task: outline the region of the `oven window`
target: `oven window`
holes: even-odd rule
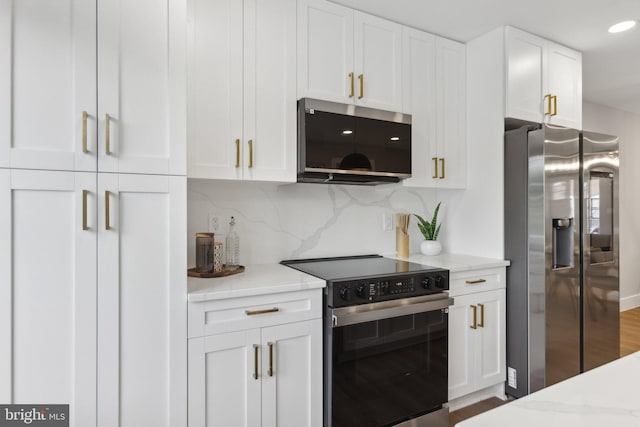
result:
[[[332,426],[387,426],[439,409],[447,399],[448,388],[447,379],[448,370],[447,359],[447,314],[440,310],[347,326],[333,329],[332,398]]]

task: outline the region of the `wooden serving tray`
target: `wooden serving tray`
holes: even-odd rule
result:
[[[232,271],[228,270],[223,265],[223,270],[220,272],[205,272],[201,273],[196,271],[196,268],[192,268],[188,269],[188,277],[208,278],[223,277],[232,275],[244,272],[245,268],[244,266],[240,265],[238,269]]]

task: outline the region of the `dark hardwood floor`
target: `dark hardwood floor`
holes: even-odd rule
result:
[[[640,307],[625,311],[620,314],[620,356],[622,357],[640,350]],[[505,402],[497,398],[488,399],[450,413],[450,427],[461,421],[504,404]]]

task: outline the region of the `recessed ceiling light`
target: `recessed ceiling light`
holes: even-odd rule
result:
[[[636,21],[632,20],[628,20],[630,21],[624,21],[611,26],[608,30],[611,33],[615,33],[622,32],[628,30],[632,28],[636,25]]]
[[[353,131],[351,130],[343,130],[342,133],[344,135],[349,135],[353,133]]]
[[[393,141],[399,141],[400,139],[399,137],[395,136],[393,137],[391,137],[390,140]]]

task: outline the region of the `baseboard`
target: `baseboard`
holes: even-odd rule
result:
[[[471,393],[448,402],[447,406],[449,407],[450,412],[469,406],[473,404],[492,397],[496,397],[502,400],[507,400],[504,390],[504,382],[490,387]]]
[[[631,296],[622,298],[620,300],[620,311],[624,311],[632,309],[638,307],[640,307],[640,294],[636,294]]]

